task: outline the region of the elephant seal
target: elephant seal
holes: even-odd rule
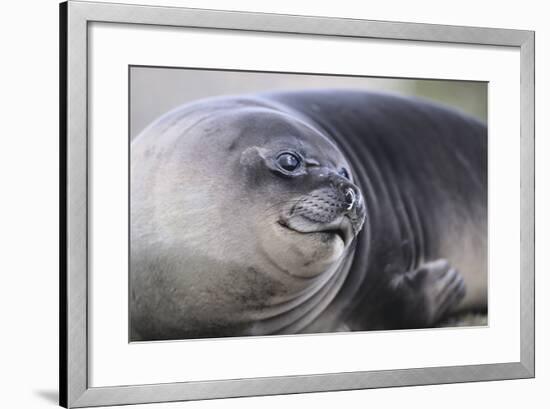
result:
[[[335,90],[304,90],[205,99],[179,107],[158,119],[132,141],[130,149],[130,335],[131,341],[431,327],[451,312],[487,308],[487,132],[484,124],[453,110],[418,99],[361,91]]]

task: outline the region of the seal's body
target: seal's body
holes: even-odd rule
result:
[[[394,96],[355,91],[319,90],[209,99],[181,107],[159,119],[134,140],[131,147],[131,338],[148,340],[200,337],[425,327],[434,325],[448,313],[462,309],[487,308],[487,137],[485,125],[460,113],[426,102]]]

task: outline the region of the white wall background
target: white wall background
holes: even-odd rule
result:
[[[0,407],[5,408],[36,408],[55,407],[57,398],[58,300],[58,141],[58,25],[57,0],[27,0],[18,2],[7,2],[2,6],[0,84],[1,115],[0,120],[0,258],[2,262],[0,272]],[[550,152],[550,122],[547,113],[550,108],[550,30],[545,2],[532,0],[518,2],[466,0],[457,2],[390,0],[369,3],[346,0],[327,2],[299,0],[258,1],[248,0],[164,0],[153,2],[148,3],[180,5],[194,7],[372,19],[527,29],[536,30],[537,200],[537,282],[537,379],[388,389],[140,406],[146,408],[214,408],[347,407],[352,408],[409,406],[426,408],[458,408],[477,407],[515,408],[519,407],[544,408],[549,406],[550,370],[550,300],[546,293],[550,290],[548,271],[550,267],[550,225],[547,210],[550,206],[550,185],[546,176],[550,173],[550,161],[546,160]]]

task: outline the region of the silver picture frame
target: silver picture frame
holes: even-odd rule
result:
[[[65,407],[81,407],[284,394],[386,387],[529,378],[535,375],[534,314],[534,74],[535,35],[532,31],[361,20],[192,9],[182,8],[68,1],[60,5],[60,221],[60,404]],[[404,40],[513,47],[520,50],[521,194],[520,351],[520,361],[490,364],[322,374],[208,381],[103,387],[91,387],[89,383],[88,328],[88,209],[88,73],[88,25],[92,22],[103,22],[163,26],[168,26],[323,36]]]

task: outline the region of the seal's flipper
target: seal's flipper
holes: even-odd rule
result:
[[[415,270],[396,277],[392,282],[393,286],[402,302],[402,316],[400,320],[402,328],[415,328],[432,326],[442,319],[446,314],[456,307],[465,295],[466,289],[464,280],[459,272],[450,266],[447,260],[440,259],[435,261],[426,263]]]

